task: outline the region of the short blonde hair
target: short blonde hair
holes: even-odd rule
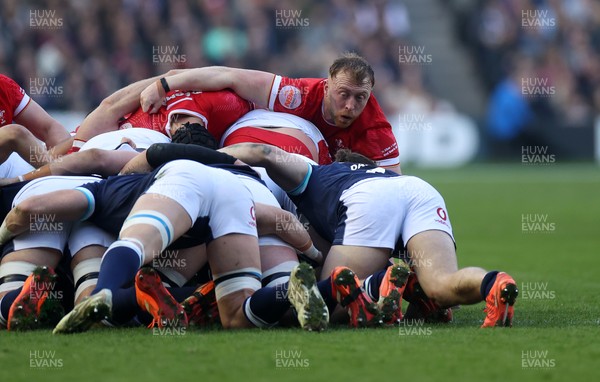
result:
[[[364,58],[353,52],[347,52],[335,60],[329,69],[329,77],[334,78],[339,72],[346,71],[351,74],[353,78],[357,83],[361,83],[367,80],[370,82],[372,87],[374,87],[375,81],[373,69],[368,62]]]

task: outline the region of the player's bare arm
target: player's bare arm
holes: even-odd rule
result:
[[[0,164],[7,160],[11,153],[16,152],[22,158],[33,166],[37,168],[46,164],[49,160],[46,149],[41,141],[39,140],[24,126],[16,124],[11,124],[2,127],[0,131]]]
[[[219,151],[224,152],[248,164],[265,167],[271,178],[285,190],[289,191],[294,189],[303,183],[308,172],[308,164],[303,160],[274,146],[268,145],[248,143],[242,143],[219,149]]]
[[[88,201],[85,195],[78,191],[74,190],[60,190],[49,193],[32,197],[25,200],[13,208],[8,214],[0,227],[0,245],[2,245],[12,238],[18,235],[29,231],[31,216],[37,214],[53,214],[57,220],[66,221],[75,221],[81,218],[88,207]]]
[[[4,179],[0,186],[4,186],[25,180],[27,181],[51,175],[81,175],[98,174],[104,176],[114,175],[119,172],[124,165],[137,155],[137,152],[94,149],[90,149],[62,157],[35,170],[16,178],[12,178]]]
[[[46,143],[47,147],[50,148],[70,138],[70,135],[62,124],[61,124],[53,118],[38,104],[34,100],[30,100],[29,104],[14,118],[14,122],[23,126],[30,130],[37,138]]]
[[[255,210],[258,235],[275,235],[312,259],[320,263],[323,259],[322,254],[316,249],[308,232],[297,218],[291,213],[280,208],[260,203],[255,203]]]
[[[143,112],[155,113],[160,107],[166,91],[170,89],[205,91],[215,91],[227,89],[232,89],[241,97],[254,103],[260,108],[267,108],[272,83],[275,75],[271,73],[261,71],[215,66],[180,71],[168,76],[164,79],[166,84],[155,81],[143,90],[139,99]]]
[[[84,142],[99,134],[118,129],[118,122],[123,116],[136,110],[139,106],[139,99],[141,91],[150,85],[155,83],[160,77],[153,77],[148,79],[142,80],[129,85],[115,92],[103,100],[100,105],[85,118],[78,130],[75,139]]]

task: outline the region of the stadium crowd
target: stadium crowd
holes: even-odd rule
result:
[[[330,62],[342,51],[357,51],[369,58],[377,76],[377,89],[386,114],[396,112],[398,103],[393,97],[399,89],[404,89],[398,58],[398,46],[409,42],[410,24],[406,8],[402,2],[343,0],[316,1],[235,0],[188,1],[184,0],[126,0],[116,3],[110,0],[82,1],[57,0],[45,2],[9,0],[0,3],[0,70],[26,88],[32,78],[53,78],[65,91],[60,97],[42,94],[32,96],[45,108],[88,112],[115,90],[135,81],[163,73],[172,68],[189,68],[210,65],[221,65],[259,69],[295,77],[323,77]],[[43,18],[59,20],[59,26],[43,26]],[[178,51],[170,60],[166,53],[169,49]],[[43,10],[55,12],[43,15]]]
[[[460,33],[462,39],[470,45],[479,65],[481,75],[491,95],[486,125],[493,138],[500,142],[513,140],[519,143],[515,147],[543,142],[546,131],[561,127],[576,128],[590,128],[596,116],[600,115],[600,3],[592,0],[485,0],[476,2],[477,6],[463,12]]]

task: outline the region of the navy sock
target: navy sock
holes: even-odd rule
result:
[[[338,303],[336,298],[333,295],[331,283],[331,277],[328,278],[317,283],[317,287],[327,306],[330,313],[334,310]]]
[[[370,276],[366,278],[363,284],[364,289],[371,299],[375,302],[379,300],[379,289],[387,271],[387,268]]]
[[[137,304],[135,287],[130,287],[113,291],[112,300],[113,305],[111,322],[113,322],[118,325],[126,324],[141,310]]]
[[[22,289],[22,287],[16,289],[5,294],[0,301],[0,323],[6,324],[9,315],[9,311],[11,306],[18,296]]]
[[[92,294],[96,293],[103,289],[108,288],[115,294],[117,290],[121,288],[128,283],[133,281],[140,265],[140,253],[129,246],[122,245],[118,245],[119,242],[115,242],[107,251],[104,256],[101,263],[97,284]]]
[[[268,327],[276,324],[291,306],[287,296],[289,282],[272,287],[264,287],[255,292],[252,296],[248,298],[244,304],[244,312],[248,320],[258,327]]]
[[[489,271],[484,277],[481,284],[480,291],[483,300],[485,300],[487,297],[494,283],[495,283],[496,277],[499,272],[497,271]]]

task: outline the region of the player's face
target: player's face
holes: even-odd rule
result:
[[[361,83],[357,83],[347,72],[340,72],[334,77],[329,77],[325,87],[325,92],[324,113],[327,120],[340,128],[348,128],[361,113],[364,109],[370,96],[372,88],[368,79]]]

